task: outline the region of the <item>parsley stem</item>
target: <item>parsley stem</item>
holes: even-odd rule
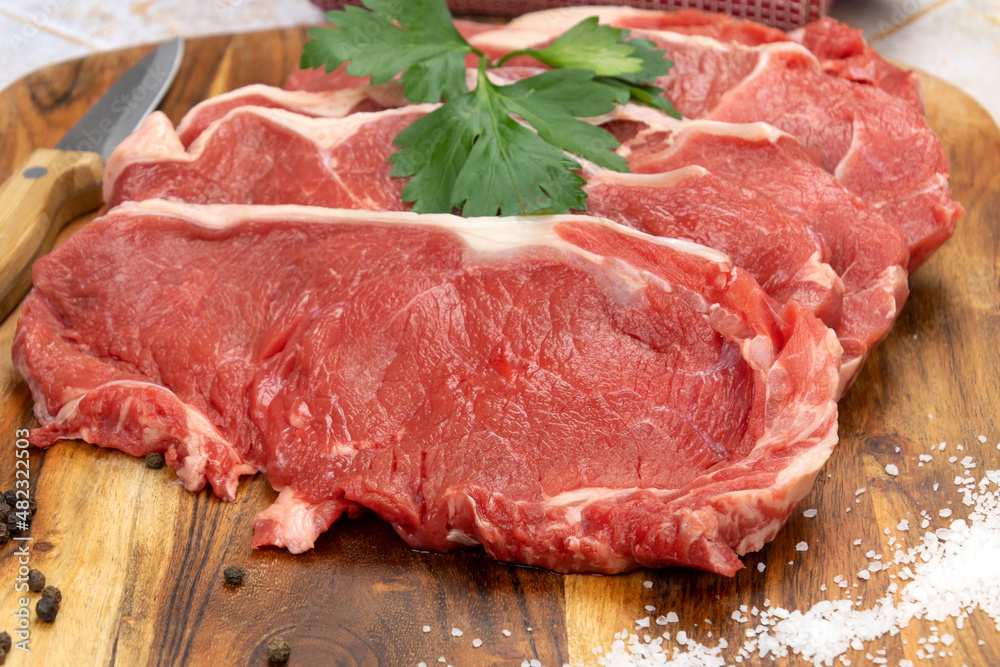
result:
[[[521,50],[513,51],[506,54],[496,61],[495,66],[500,67],[509,60],[517,56],[525,55],[537,58],[539,51],[532,49],[523,49]]]

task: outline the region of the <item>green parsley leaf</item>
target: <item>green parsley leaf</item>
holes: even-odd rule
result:
[[[508,54],[498,62],[501,64],[515,55],[529,55],[553,68],[576,68],[589,69],[601,76],[618,76],[624,74],[642,74],[643,60],[635,55],[635,47],[622,41],[628,34],[627,30],[599,24],[597,16],[585,19],[558,37],[548,46],[540,50],[528,49]]]
[[[655,43],[645,38],[632,38],[623,43],[634,48],[633,57],[638,58],[643,63],[640,71],[611,75],[619,78],[638,83],[655,83],[658,78],[667,74],[674,64],[666,58],[667,52],[657,48]]]
[[[582,168],[575,155],[612,170],[628,171],[626,159],[614,152],[619,145],[611,134],[580,119],[608,114],[615,106],[633,100],[679,116],[654,83],[673,66],[651,40],[629,37],[629,31],[599,24],[597,17],[583,20],[544,48],[507,54],[497,65],[518,54],[530,54],[553,69],[510,85],[496,86],[487,77],[487,68],[495,65],[457,33],[444,0],[362,0],[366,8],[350,7],[326,15],[335,28],[312,29],[301,60],[303,68],[325,67],[329,72],[346,62],[349,75],[369,75],[375,85],[400,75],[407,100],[445,104],[405,128],[394,141],[401,149],[391,156],[393,176],[409,178],[402,196],[419,213],[447,213],[459,208],[464,216],[533,214],[585,210],[584,179],[575,173]],[[470,52],[480,57],[476,90],[467,89],[465,59]]]
[[[404,200],[414,202],[415,212],[448,212],[459,207],[465,216],[530,214],[541,211],[562,212],[585,209],[584,180],[573,172],[582,166],[565,152],[574,153],[606,168],[627,172],[626,159],[612,151],[619,145],[610,133],[576,118],[609,113],[615,106],[616,90],[596,81],[592,70],[551,70],[508,86],[492,85],[481,66],[476,89],[414,122],[397,137],[395,143],[403,148],[389,159],[394,162],[393,176],[413,176],[403,191]],[[518,116],[535,131],[514,119]]]
[[[667,98],[663,96],[663,89],[650,85],[632,83],[619,78],[605,77],[599,77],[597,81],[618,91],[618,103],[623,104],[631,100],[657,109],[679,120],[683,117],[673,106]]]
[[[408,100],[420,102],[436,102],[457,97],[467,92],[465,56],[475,50],[457,31],[442,0],[364,0],[364,5],[372,11],[347,5],[344,10],[327,12],[327,20],[337,28],[314,28],[307,33],[312,39],[304,45],[301,66],[305,68],[325,67],[328,72],[348,61],[347,73],[356,76],[370,75],[373,84],[385,83],[403,71],[404,94]]]

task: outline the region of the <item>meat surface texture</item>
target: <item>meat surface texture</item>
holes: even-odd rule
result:
[[[660,239],[594,218],[477,219],[295,207],[194,206],[156,200],[119,206],[34,265],[35,289],[26,300],[14,343],[14,361],[30,385],[41,425],[29,438],[42,447],[73,437],[138,455],[162,451],[190,491],[208,484],[223,498],[233,498],[239,476],[263,470],[280,497],[256,519],[254,541],[304,552],[343,513],[378,512],[413,547],[444,551],[479,544],[496,558],[569,572],[617,572],[644,566],[686,565],[731,575],[741,566],[738,557],[770,540],[806,491],[836,442],[836,402],[840,346],[833,332],[793,302],[781,310],[746,272],[729,264],[721,253],[688,242]]]
[[[374,113],[359,113],[343,118],[316,119],[264,107],[237,107],[209,127],[187,151],[181,147],[164,115],[153,117],[118,149],[110,161],[105,196],[109,204],[159,198],[195,203],[294,204],[377,210],[405,210],[410,207],[401,200],[401,179],[392,178],[388,157],[396,150],[391,140],[402,128],[434,107],[416,105]],[[766,198],[734,185],[696,166],[668,174],[645,176],[613,173],[590,165],[585,173],[590,183],[587,188],[589,211],[654,235],[685,239],[719,249],[752,274],[780,304],[793,299],[832,326],[840,320],[844,283],[827,262],[830,251],[802,219],[776,208]],[[168,158],[164,146],[175,146]]]
[[[952,200],[948,184],[949,167],[941,142],[925,121],[915,76],[885,62],[850,29],[830,19],[808,26],[792,35],[808,48],[792,41],[739,40],[711,28],[699,32],[671,30],[669,15],[625,8],[578,8],[529,14],[497,30],[480,33],[471,39],[476,46],[494,54],[545,44],[587,15],[600,15],[603,22],[630,28],[634,36],[648,38],[666,51],[675,65],[658,83],[683,116],[739,123],[765,121],[792,135],[820,155],[823,166],[854,193],[876,206],[907,240],[910,256],[908,269],[912,272],[950,237],[963,208]]]
[[[843,344],[842,387],[845,391],[856,378],[869,351],[885,337],[908,297],[907,275],[908,251],[903,235],[881,215],[878,209],[854,194],[823,169],[819,159],[794,138],[763,123],[735,124],[701,121],[680,123],[637,107],[622,107],[609,117],[609,124],[627,124],[630,130],[620,151],[629,159],[634,172],[654,174],[700,164],[716,176],[766,197],[776,208],[802,220],[829,248],[828,262],[843,280],[844,292],[840,319],[832,324]]]
[[[632,128],[621,149],[636,174],[620,174],[592,167],[586,169],[588,211],[654,235],[686,239],[722,250],[738,265],[750,271],[772,297],[782,303],[793,298],[836,330],[844,348],[842,388],[850,387],[869,352],[888,332],[907,298],[907,247],[901,233],[873,208],[825,171],[816,155],[791,136],[765,124],[734,124],[704,121],[677,122],[653,110],[628,105],[595,122]],[[210,127],[187,151],[182,148],[165,116],[155,116],[121,146],[110,161],[105,197],[110,204],[158,197],[196,203],[294,204],[404,211],[400,179],[393,179],[387,159],[396,148],[390,142],[397,132],[433,107],[418,105],[392,110],[323,120],[260,107],[238,107]],[[168,157],[163,151],[165,146],[175,146]]]

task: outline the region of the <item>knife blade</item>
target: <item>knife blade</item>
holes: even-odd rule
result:
[[[5,319],[31,287],[31,268],[36,259],[51,250],[59,233],[71,220],[102,206],[101,184],[105,162],[117,145],[137,128],[160,103],[173,81],[183,58],[184,40],[178,37],[155,48],[129,69],[110,87],[53,148],[35,150],[0,187],[0,319]]]

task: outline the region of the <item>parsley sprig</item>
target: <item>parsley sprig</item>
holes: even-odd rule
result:
[[[585,19],[543,48],[511,52],[495,63],[466,41],[455,27],[444,0],[363,0],[366,9],[351,6],[325,15],[334,28],[314,28],[303,50],[302,67],[332,70],[347,62],[347,74],[370,77],[373,84],[383,83],[401,74],[405,97],[412,102],[444,102],[439,108],[415,121],[394,139],[401,149],[391,156],[393,176],[410,177],[402,196],[420,213],[440,213],[460,209],[464,216],[522,215],[586,209],[585,181],[576,172],[582,167],[573,154],[613,171],[628,172],[627,161],[614,151],[619,144],[610,133],[580,119],[609,113],[616,105],[632,100],[680,117],[655,83],[673,64],[648,40],[629,37],[629,31],[599,24],[596,17]],[[553,69],[509,85],[495,85],[486,73],[517,55],[530,55]],[[479,58],[475,89],[468,90],[465,58],[471,53]]]

